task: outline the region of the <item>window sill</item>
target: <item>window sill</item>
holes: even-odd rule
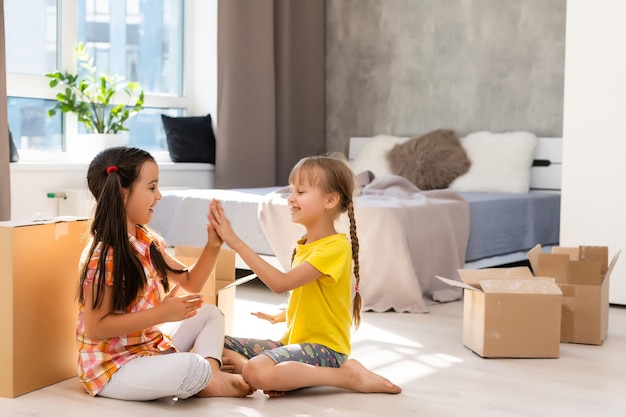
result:
[[[80,156],[75,154],[74,155],[66,152],[56,151],[24,150],[18,150],[19,158],[19,163],[48,163],[55,164],[57,163],[84,164],[88,165],[91,160],[80,159]],[[152,151],[150,153],[158,163],[165,162],[171,162],[169,152],[165,151]]]
[[[62,152],[27,151],[20,153],[20,158],[19,162],[10,163],[10,167],[11,171],[19,172],[30,171],[79,171],[84,172],[90,162],[79,160],[69,154]],[[214,164],[204,163],[182,163],[172,162],[167,151],[151,152],[158,164],[161,171],[205,171],[209,172],[214,171]]]
[[[57,161],[53,162],[35,161],[20,162],[10,163],[10,170],[15,172],[34,171],[85,171],[89,164],[85,162],[73,162]],[[167,162],[157,161],[160,171],[205,171],[209,172],[214,171],[214,165],[207,163],[179,163],[168,161]]]

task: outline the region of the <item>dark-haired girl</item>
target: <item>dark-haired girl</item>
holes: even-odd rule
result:
[[[76,333],[79,351],[78,375],[89,395],[129,400],[149,400],[170,396],[177,398],[223,396],[246,396],[255,391],[240,376],[220,370],[223,345],[224,317],[214,305],[203,305],[200,291],[214,268],[222,242],[209,221],[207,225],[207,243],[197,261],[188,268],[166,252],[163,240],[145,226],[152,220],[153,209],[162,196],[158,188],[159,168],[152,156],[141,149],[126,147],[113,147],[100,152],[89,165],[87,176],[88,187],[96,201],[90,241],[82,254],[78,292],[79,313]],[[178,294],[181,288],[186,291],[185,295]]]

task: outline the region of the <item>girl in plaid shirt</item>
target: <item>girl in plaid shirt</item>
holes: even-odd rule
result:
[[[79,311],[76,334],[78,345],[78,375],[88,394],[127,400],[149,400],[170,396],[178,398],[224,396],[247,396],[255,390],[240,376],[221,370],[224,330],[224,317],[215,305],[203,305],[200,291],[214,267],[222,242],[211,224],[207,224],[208,241],[197,261],[189,268],[168,254],[162,239],[145,226],[151,221],[154,206],[162,197],[158,188],[159,167],[150,154],[138,148],[116,147],[103,150],[90,163],[87,174],[88,186],[96,201],[90,241],[82,254],[78,289]],[[189,293],[185,295],[176,295],[181,287]]]

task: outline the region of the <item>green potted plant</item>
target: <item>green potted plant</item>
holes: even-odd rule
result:
[[[57,104],[47,112],[49,116],[53,116],[59,111],[66,113],[70,112],[76,114],[78,122],[83,124],[89,132],[99,134],[119,134],[128,130],[126,123],[128,119],[136,115],[143,109],[144,95],[140,83],[128,81],[120,75],[98,74],[93,58],[89,56],[83,43],[79,43],[76,49],[78,64],[84,71],[75,73],[57,71],[45,74],[50,80],[49,87],[66,86],[63,90],[58,92],[56,96]]]

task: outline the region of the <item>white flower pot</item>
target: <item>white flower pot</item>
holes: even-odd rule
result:
[[[66,150],[68,154],[72,156],[73,159],[79,159],[82,161],[90,162],[99,152],[109,147],[124,146],[127,144],[127,135],[119,133],[117,134],[79,134],[67,137]]]

